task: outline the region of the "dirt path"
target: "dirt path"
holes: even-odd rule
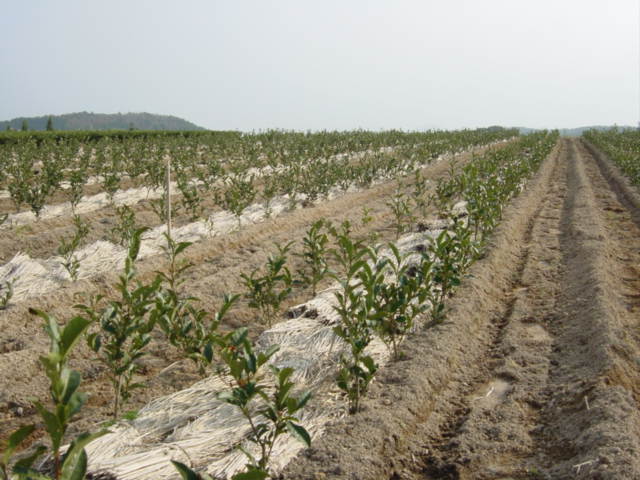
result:
[[[307,452],[290,465],[284,478],[435,479],[640,479],[640,274],[640,225],[634,221],[638,213],[629,205],[620,203],[620,189],[579,139],[565,139],[521,196],[508,209],[487,257],[472,267],[470,275],[456,295],[446,324],[416,335],[407,344],[408,360],[381,371],[364,412],[336,425]]]
[[[634,360],[640,351],[637,334],[637,312],[638,275],[629,264],[639,264],[640,233],[629,217],[629,213],[619,205],[593,160],[578,141],[565,141],[561,161],[537,216],[533,218],[529,235],[525,235],[521,267],[506,302],[506,311],[494,334],[494,343],[481,363],[486,367],[469,385],[462,414],[453,415],[432,440],[429,453],[424,456],[422,478],[637,478],[639,465],[632,452],[640,452],[640,416],[637,412],[638,367]]]

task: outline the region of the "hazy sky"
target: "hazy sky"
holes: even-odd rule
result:
[[[271,128],[301,129],[460,128],[498,124],[538,127],[564,127],[598,124],[637,124],[639,112],[639,0],[339,0],[230,0],[224,1],[98,0],[0,0],[0,120],[17,117],[87,111],[105,113],[146,111],[180,116],[207,128],[248,130]]]

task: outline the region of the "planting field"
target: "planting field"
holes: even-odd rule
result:
[[[584,138],[558,139],[557,133],[545,132],[519,137],[511,130],[458,132],[305,135],[278,133],[239,137],[235,135],[84,140],[21,139],[1,144],[0,221],[0,441],[24,449],[10,460],[18,479],[39,473],[62,479],[66,469],[102,479],[200,478],[262,479],[453,479],[640,478],[640,201],[631,158],[636,138],[592,133]],[[40,443],[45,447],[37,458],[13,465]],[[166,160],[173,162],[171,197],[166,193]],[[81,432],[100,433],[86,442]]]
[[[453,299],[447,321],[435,330],[421,332],[407,342],[408,360],[381,373],[366,412],[336,426],[287,470],[286,478],[314,478],[307,472],[324,471],[327,478],[461,479],[564,478],[640,479],[640,371],[638,366],[640,303],[640,212],[637,193],[612,167],[610,161],[582,139],[564,139],[544,163],[524,193],[507,210],[486,257],[475,264]]]

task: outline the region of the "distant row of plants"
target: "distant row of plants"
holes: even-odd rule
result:
[[[401,144],[402,136],[392,132],[387,135],[379,134],[386,141],[396,141],[394,150],[370,150],[356,152],[357,159],[344,153],[329,154],[331,150],[321,149],[315,153],[330,155],[303,163],[293,161],[285,169],[272,164],[273,172],[259,178],[247,173],[250,166],[258,161],[256,151],[248,155],[250,161],[242,160],[225,168],[213,159],[206,166],[206,175],[194,161],[188,149],[177,148],[174,154],[176,160],[174,175],[178,185],[179,201],[173,201],[173,214],[182,209],[188,212],[193,221],[202,216],[207,222],[209,217],[202,204],[207,197],[215,198],[215,204],[235,214],[240,228],[241,216],[245,208],[258,199],[262,200],[268,217],[274,200],[277,196],[288,196],[288,208],[294,208],[303,198],[305,204],[327,196],[332,188],[337,187],[345,190],[354,185],[360,188],[369,188],[374,181],[414,172],[416,189],[410,199],[399,192],[389,203],[396,216],[396,229],[398,236],[402,231],[402,222],[413,203],[422,213],[427,204],[423,189],[426,184],[420,176],[420,169],[441,153],[465,148],[480,142],[489,142],[511,131],[481,131],[423,134],[417,137],[430,142]],[[46,199],[61,185],[63,169],[54,155],[40,166],[41,170],[36,173],[28,162],[20,162],[16,153],[11,164],[9,190],[16,208],[27,203],[37,218],[45,205]],[[78,215],[74,215],[75,232],[68,238],[61,238],[57,252],[62,258],[61,263],[73,281],[78,278],[81,260],[77,253],[84,239],[88,237],[90,225]],[[73,210],[83,197],[83,188],[88,179],[87,166],[91,155],[80,146],[59,145],[59,151],[66,155],[77,154],[88,163],[70,171],[67,194]],[[110,231],[113,242],[126,246],[136,226],[135,211],[127,205],[115,206],[118,221]],[[143,162],[132,162],[129,173],[133,179],[137,175],[155,188],[165,188],[165,164],[158,158],[145,167]],[[104,191],[113,197],[120,185],[122,175],[119,168],[110,172],[104,172],[101,181]],[[114,164],[140,153],[153,144],[133,143],[121,151],[107,150],[115,156]],[[163,195],[152,202],[152,208],[161,223],[167,223],[167,195],[165,189]],[[13,294],[13,283],[5,282],[0,287],[0,308],[5,307]],[[271,136],[280,141],[305,134],[271,132]],[[36,155],[40,148],[36,144],[27,142],[21,147],[31,155]],[[324,136],[320,134],[312,134],[316,141]],[[8,214],[4,214],[0,222],[6,221]],[[370,132],[362,132],[366,139]],[[192,175],[199,175],[194,183]],[[348,145],[355,145],[353,140]]]
[[[173,214],[182,209],[188,211],[192,221],[202,217],[209,220],[202,204],[207,197],[213,197],[217,205],[233,213],[237,219],[239,228],[242,211],[258,198],[263,202],[267,216],[271,214],[271,206],[277,196],[288,196],[288,208],[294,208],[301,199],[308,203],[327,196],[330,190],[336,186],[345,190],[354,185],[360,188],[368,188],[373,182],[382,178],[393,178],[411,171],[415,172],[416,190],[410,199],[399,193],[389,202],[397,218],[396,233],[401,234],[403,216],[408,214],[411,203],[423,211],[426,205],[423,180],[420,176],[420,169],[439,153],[465,148],[479,142],[488,142],[506,132],[481,131],[421,134],[423,140],[430,139],[428,143],[401,144],[402,135],[398,136],[393,132],[381,138],[397,142],[392,150],[359,151],[356,159],[341,152],[302,163],[293,161],[285,169],[272,164],[273,172],[259,178],[247,173],[250,166],[258,161],[255,151],[247,156],[251,161],[242,160],[225,168],[213,159],[205,166],[195,164],[189,150],[175,147],[174,177],[178,184],[179,202],[173,201]],[[26,203],[35,215],[39,217],[47,198],[61,185],[63,169],[54,155],[51,160],[42,164],[37,174],[30,164],[16,160],[11,165],[11,178],[8,187],[16,208]],[[76,253],[89,233],[89,224],[78,215],[74,215],[75,232],[68,238],[61,238],[58,253],[62,258],[62,264],[72,280],[78,279],[81,260]],[[166,165],[158,158],[145,167],[143,162],[131,162],[129,173],[132,178],[137,175],[155,188],[164,188]],[[122,205],[115,207],[118,221],[111,231],[113,242],[126,245],[136,227],[135,212],[130,206]],[[72,208],[78,205],[83,196],[83,187],[88,179],[87,168],[79,166],[69,172],[70,185],[66,191]],[[148,147],[155,148],[153,144],[132,143],[117,154],[115,150],[107,150],[114,156],[113,165],[134,157]],[[119,168],[110,172],[104,172],[101,180],[104,191],[113,196],[120,186],[121,172]],[[152,202],[152,208],[162,223],[167,221],[167,197],[164,189],[164,195]],[[1,308],[6,305],[13,293],[13,283],[0,284]],[[90,154],[80,146],[59,145],[59,151],[70,155],[79,148],[81,158],[89,162]],[[23,146],[25,152],[36,155],[39,150],[38,145],[26,142]],[[288,140],[291,134],[274,132],[272,136],[279,141]],[[315,155],[339,151],[320,148]],[[323,136],[314,134],[315,141]],[[198,175],[197,181],[193,182],[193,175]],[[369,132],[362,132],[366,139]]]
[[[292,181],[304,182],[301,172],[312,165],[328,173],[332,171],[335,163],[378,164],[381,160],[396,157],[407,160],[418,159],[425,161],[442,153],[515,136],[517,132],[510,130],[486,130],[414,133],[392,132],[327,132],[308,134],[289,132],[270,132],[252,135],[232,132],[193,132],[194,136],[159,134],[149,137],[140,135],[118,140],[108,136],[94,142],[72,137],[56,141],[38,141],[28,138],[14,144],[0,145],[0,187],[8,190],[17,211],[27,204],[37,217],[49,198],[66,184],[65,195],[73,208],[79,203],[89,179],[93,178],[111,198],[120,189],[125,176],[133,186],[161,187],[165,178],[166,159],[171,158],[179,189],[185,200],[185,205],[194,215],[199,207],[193,200],[207,195],[213,185],[227,182],[232,178],[239,178],[246,182],[252,176],[250,169],[270,167],[288,171]],[[352,158],[354,152],[362,152],[364,156],[356,161]],[[276,187],[265,188],[267,198]],[[306,188],[313,197],[313,188]]]
[[[31,140],[38,142],[39,144],[47,142],[65,142],[71,140],[75,140],[85,143],[97,142],[104,139],[111,139],[115,141],[124,141],[135,138],[152,139],[156,137],[176,137],[191,138],[206,137],[206,138],[239,136],[243,133],[236,131],[217,131],[197,130],[191,131],[143,130],[84,130],[64,131],[60,130],[36,131],[0,131],[0,145],[15,144]]]
[[[363,140],[367,143],[371,143],[371,138],[378,136],[421,135],[426,132],[417,132],[394,130],[383,132],[374,132],[361,130],[351,131],[329,131],[305,132],[282,130],[269,130],[262,132],[248,132],[216,130],[171,131],[165,130],[91,130],[67,131],[56,130],[52,131],[0,131],[0,145],[21,143],[31,139],[40,142],[65,142],[71,140],[76,140],[82,143],[91,143],[106,139],[111,139],[115,141],[125,141],[136,138],[149,139],[168,137],[181,137],[187,139],[201,139],[204,144],[213,143],[238,142],[244,137],[250,137],[262,142],[271,142],[278,141],[278,137],[314,138],[322,138],[326,141],[337,136],[348,137],[359,134],[361,138],[369,135],[369,139]],[[517,129],[506,129],[499,127],[493,127],[474,131],[497,133],[508,131],[511,136],[517,135]],[[429,131],[425,133],[432,133],[438,131]]]
[[[609,130],[590,130],[583,133],[584,137],[609,156],[608,157],[617,164],[634,185],[640,186],[640,131],[636,130],[624,130],[613,129]]]

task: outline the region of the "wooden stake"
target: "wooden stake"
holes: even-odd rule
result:
[[[166,184],[165,188],[166,194],[167,221],[167,234],[170,239],[171,237],[171,182],[171,160],[169,155],[167,155],[166,172]]]

